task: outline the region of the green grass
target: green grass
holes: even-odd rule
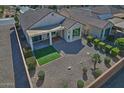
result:
[[[60,53],[54,48],[51,46],[44,48],[34,51],[36,58],[37,59],[39,64],[42,65],[47,63],[60,57]]]

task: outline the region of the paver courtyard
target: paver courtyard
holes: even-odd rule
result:
[[[77,80],[81,80],[80,79],[85,81],[85,86],[86,86],[92,82],[94,80],[95,80],[94,76],[92,74],[93,62],[91,60],[91,55],[95,53],[99,53],[100,54],[102,59],[106,56],[102,54],[97,51],[92,47],[87,46],[82,44],[81,40],[76,41],[72,43],[67,43],[62,40],[57,42],[53,45],[56,49],[57,49],[63,53],[63,57],[62,57],[47,64],[37,67],[36,73],[35,74],[33,78],[32,76],[32,82],[33,80],[34,87],[38,87],[36,86],[37,78],[37,73],[40,69],[41,70],[45,71],[45,79],[43,83],[40,87],[63,87],[63,83],[65,82],[68,83],[68,87],[77,87]],[[97,67],[101,69],[103,70],[101,71],[105,71],[107,68],[104,63],[104,62],[99,63],[101,64],[97,64]],[[87,73],[87,77],[85,76],[83,76],[82,65],[86,67],[87,67],[88,71]],[[71,68],[71,70],[68,70],[69,65]],[[114,64],[114,62],[111,63]]]

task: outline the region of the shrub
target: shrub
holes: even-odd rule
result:
[[[118,38],[115,42],[115,44],[119,49],[124,50],[124,38]]]
[[[30,58],[26,58],[26,62],[28,67],[29,72],[35,70],[36,66],[36,61],[35,57],[28,57]]]
[[[82,80],[78,80],[77,83],[77,87],[79,88],[83,88],[84,86],[84,81]]]
[[[93,42],[93,37],[91,36],[87,36],[87,41],[89,42]]]
[[[101,41],[99,39],[95,39],[93,42],[95,47],[97,47],[99,42]]]
[[[104,49],[105,47],[105,43],[103,42],[99,42],[98,45],[100,49]]]
[[[117,48],[112,48],[111,50],[111,54],[114,58],[115,57],[119,54],[120,50]]]
[[[45,72],[41,70],[40,70],[38,74],[39,81],[40,80],[44,80],[45,74]]]
[[[104,63],[106,64],[110,64],[111,60],[109,57],[105,57],[107,58],[104,58]]]
[[[102,70],[101,71],[98,67],[96,70],[95,68],[94,74],[96,78],[98,77],[103,73]]]
[[[68,83],[66,82],[63,83],[63,88],[68,88]]]
[[[110,53],[110,51],[112,48],[112,46],[110,45],[106,45],[105,48],[106,53]]]
[[[113,42],[115,40],[114,35],[109,35],[108,37],[107,35],[107,40]]]
[[[87,73],[87,68],[86,67],[82,67],[84,68],[82,69],[84,73]]]
[[[32,57],[33,55],[31,48],[27,47],[25,48],[23,48],[23,50],[25,58]]]

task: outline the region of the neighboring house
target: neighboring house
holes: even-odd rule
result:
[[[21,12],[19,13],[24,13],[30,9],[29,7],[25,6],[21,6],[19,11]]]
[[[109,6],[95,6],[97,7],[92,7],[92,9],[91,10],[93,15],[102,20],[107,20],[111,18],[112,18],[113,15],[112,14],[111,7]]]
[[[14,74],[13,63],[12,54],[11,39],[10,34],[11,36],[11,31],[9,30],[12,30],[15,25],[14,26],[15,22],[13,18],[3,18],[5,19],[0,19],[0,88],[9,87],[7,88],[11,87],[15,87],[15,81]]]
[[[120,13],[116,13],[112,16],[116,18],[124,19],[124,13],[122,12]]]
[[[56,13],[52,10],[44,8],[45,9],[35,10],[30,10],[24,13],[20,16],[20,24],[26,37],[27,41],[30,45],[33,51],[34,49],[34,45],[35,43],[39,43],[41,41],[48,40],[49,38],[49,44],[52,45],[53,43],[53,42],[52,38],[60,36],[58,37],[60,37],[66,41],[67,42],[71,42],[77,40],[81,38],[82,25],[78,22],[69,18],[63,16],[57,13]]]
[[[103,20],[98,19],[94,17],[86,15],[88,16],[85,16],[81,10],[77,9],[77,11],[75,11],[72,9],[63,9],[59,11],[60,14],[64,16],[72,19],[77,21],[82,24],[82,31],[85,35],[85,33],[90,35],[94,35],[92,36],[102,39],[100,40],[105,40],[107,37],[108,36],[110,35],[112,30],[113,24],[111,22]]]

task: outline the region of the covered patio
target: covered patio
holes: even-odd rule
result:
[[[38,30],[34,29],[36,30],[28,30],[27,32],[29,36],[30,43],[32,50],[38,49],[51,45],[53,45],[53,42],[56,41],[59,36],[62,37],[61,33],[65,28],[63,26],[59,25],[59,26],[52,28]],[[54,32],[57,32],[57,35],[55,36],[53,36]],[[37,38],[34,42],[33,37],[37,37]],[[43,37],[44,34],[45,37]]]

